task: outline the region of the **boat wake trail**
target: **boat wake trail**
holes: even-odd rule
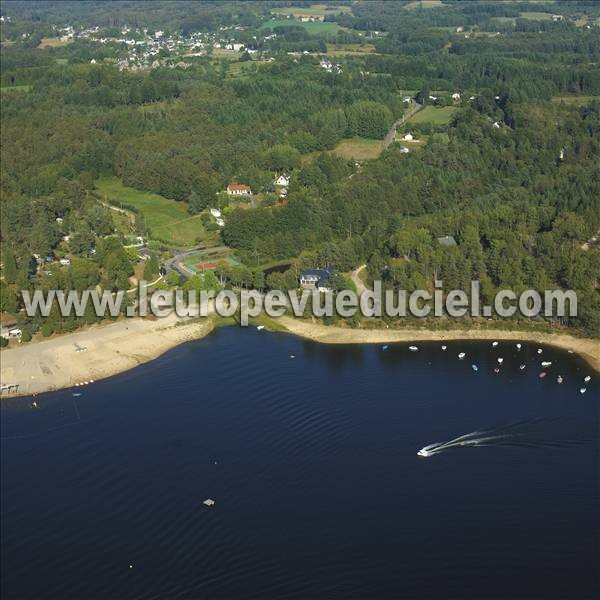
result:
[[[494,428],[470,432],[445,442],[434,443],[422,448],[416,454],[422,457],[429,457],[451,449],[470,447],[493,446],[509,446],[527,448],[542,448],[546,447],[559,448],[574,447],[589,441],[590,437],[578,435],[567,438],[556,438],[546,427],[542,428],[540,424],[550,421],[545,419],[529,419]]]

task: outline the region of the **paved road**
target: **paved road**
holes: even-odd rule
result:
[[[383,149],[386,150],[395,140],[397,126],[398,127],[402,125],[422,108],[423,108],[423,105],[416,103],[414,107],[410,111],[404,115],[399,119],[393,123],[390,129],[386,135],[383,142]]]

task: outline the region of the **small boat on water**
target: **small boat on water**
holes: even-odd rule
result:
[[[498,374],[500,373],[500,369],[501,368],[497,367],[494,369],[494,373]]]
[[[520,370],[524,370],[526,367],[526,365],[525,364],[521,364],[519,367]]]
[[[589,376],[587,376],[584,378],[584,382],[586,382],[586,383],[590,381],[591,381],[591,376],[587,375]]]
[[[498,341],[494,341],[493,343],[492,341],[492,347],[494,347],[498,346]]]
[[[210,507],[214,506],[215,502],[213,499],[207,498],[209,499],[204,500],[203,503],[205,505],[208,507]]]
[[[473,371],[477,372],[479,369],[477,365],[476,364],[472,364],[471,367]]]
[[[562,384],[563,382],[564,381],[562,376],[560,374],[557,378],[557,382],[558,384]]]
[[[290,355],[290,359],[295,359],[295,355],[291,354],[293,355]]]
[[[541,371],[543,372],[539,373],[538,377],[541,379],[545,378],[547,374],[545,371]]]
[[[414,352],[418,351],[418,347],[416,346],[409,346],[409,350],[413,352]]]
[[[466,355],[466,353],[464,352],[462,352],[458,354],[458,358],[462,360]]]
[[[72,396],[75,397],[79,397],[83,394],[79,393],[73,393]]]
[[[442,345],[441,348],[443,351],[446,351],[447,347],[446,345]]]
[[[552,364],[552,362],[550,361],[543,361],[542,363],[541,361],[541,366],[544,367],[551,366]]]
[[[517,343],[516,346],[517,349],[520,350],[521,350],[522,346],[521,343]]]
[[[259,331],[264,330],[265,328],[265,326],[263,325],[259,325],[255,328]]]
[[[538,348],[537,352],[538,354],[542,354],[543,350],[540,348]]]
[[[382,351],[385,351],[389,349],[389,345],[383,345],[382,347]]]
[[[501,357],[500,356],[497,360],[498,363],[501,364],[502,364],[504,359]]]
[[[585,387],[581,387],[583,388],[580,388],[580,392],[581,394],[585,394],[587,390]]]

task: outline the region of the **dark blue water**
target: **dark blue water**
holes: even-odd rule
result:
[[[420,344],[420,352],[410,353],[406,344],[389,346],[324,346],[277,334],[228,327],[201,341],[179,347],[158,360],[117,377],[84,388],[82,396],[74,399],[71,390],[36,397],[38,408],[31,408],[31,398],[2,402],[1,590],[3,598],[329,598],[333,597],[486,598],[592,598],[598,593],[599,529],[598,377],[576,356],[546,348],[542,357],[529,345],[519,353],[513,343],[449,343],[445,353],[438,344]],[[492,430],[511,423],[514,443],[451,449],[426,459],[415,455],[421,447],[484,428]],[[545,380],[538,379],[541,359],[554,361]],[[578,391],[586,374],[594,376],[583,396]],[[499,355],[506,359],[499,374],[492,372]],[[201,503],[209,497],[217,502],[211,509]],[[460,349],[469,353],[463,362],[456,358]],[[555,383],[559,372],[566,382]]]

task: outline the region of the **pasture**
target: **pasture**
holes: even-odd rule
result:
[[[415,115],[408,120],[409,123],[414,124],[446,125],[450,122],[454,115],[458,110],[458,108],[453,106],[441,107],[429,106],[425,106],[422,110],[418,111]]]
[[[378,140],[368,139],[357,137],[347,139],[343,139],[338,144],[331,152],[340,157],[351,160],[370,160],[377,159],[383,150],[383,140]]]
[[[310,35],[321,34],[333,34],[337,32],[339,26],[334,22],[323,22],[319,21],[309,22],[305,22],[295,19],[274,19],[265,22],[261,28],[261,29],[270,28],[272,29],[276,27],[290,27],[294,26],[299,27],[303,27]]]
[[[105,177],[96,180],[96,188],[101,196],[106,201],[111,201],[132,206],[139,210],[144,217],[146,225],[150,230],[150,238],[154,239],[175,247],[189,247],[206,239],[207,235],[198,215],[190,216],[187,211],[187,203],[175,201],[153,193],[141,191],[130,187],[124,186],[120,179],[113,177]]]
[[[329,6],[322,4],[315,4],[308,7],[293,7],[273,8],[271,11],[272,14],[277,15],[300,17],[318,17],[331,15],[335,15],[343,13],[351,13],[352,11],[349,6]]]

